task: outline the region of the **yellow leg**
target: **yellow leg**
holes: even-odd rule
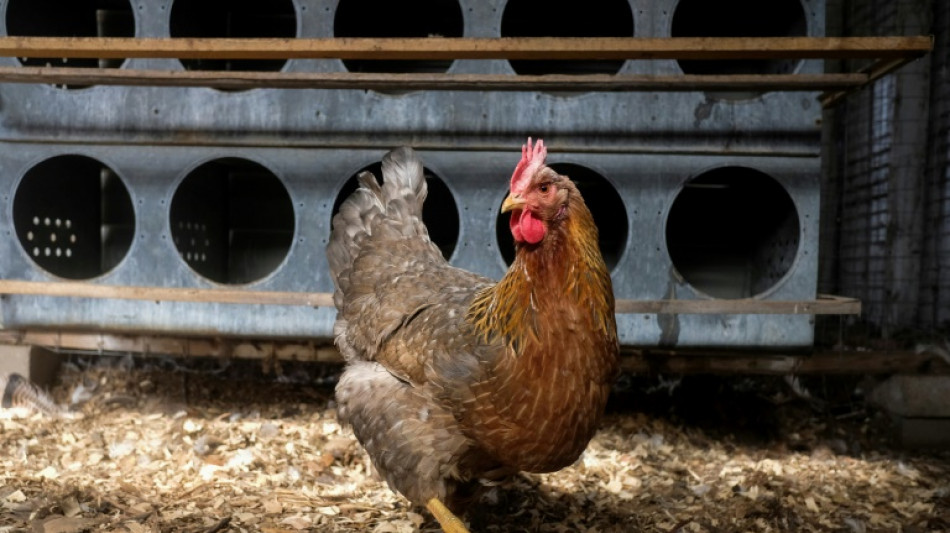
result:
[[[458,517],[454,514],[437,498],[432,498],[427,502],[426,506],[439,523],[445,533],[469,533],[469,531]]]

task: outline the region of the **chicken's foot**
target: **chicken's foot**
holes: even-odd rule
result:
[[[437,498],[432,498],[427,502],[426,506],[439,523],[445,533],[469,533],[463,522],[454,514]]]

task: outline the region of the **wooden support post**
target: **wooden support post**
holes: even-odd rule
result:
[[[61,355],[39,346],[31,345],[20,345],[0,344],[0,374],[16,373],[43,387],[49,387],[53,385],[62,359]]]

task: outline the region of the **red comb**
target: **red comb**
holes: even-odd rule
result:
[[[530,136],[527,142],[522,148],[522,157],[515,169],[512,175],[510,189],[512,193],[521,193],[527,188],[531,178],[538,169],[544,165],[547,152],[542,140],[540,138],[533,146]]]

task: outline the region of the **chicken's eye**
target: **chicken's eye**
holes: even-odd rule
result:
[[[540,192],[545,193],[547,193],[549,188],[550,184],[546,183],[542,183],[539,187]]]

